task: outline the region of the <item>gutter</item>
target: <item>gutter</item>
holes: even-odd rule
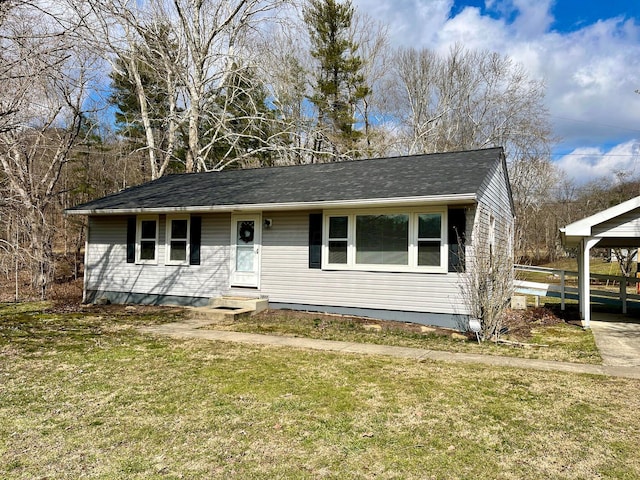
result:
[[[282,211],[319,209],[358,208],[385,206],[416,206],[428,203],[432,205],[440,204],[444,205],[459,204],[467,204],[471,202],[477,202],[477,194],[462,194],[389,198],[346,200],[277,203],[217,205],[178,207],[126,208],[66,209],[64,215],[108,215],[141,214],[152,213],[156,214],[167,213],[212,213],[274,211]]]

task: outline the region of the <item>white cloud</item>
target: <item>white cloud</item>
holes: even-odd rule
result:
[[[354,0],[355,5],[362,11],[388,24],[392,43],[397,46],[428,47],[444,53],[457,41],[472,49],[487,49],[508,55],[525,66],[532,77],[544,80],[547,86],[547,104],[554,130],[563,150],[572,149],[580,153],[586,148],[602,149],[601,145],[627,144],[635,138],[640,138],[640,95],[633,92],[640,87],[640,19],[635,21],[620,17],[605,19],[570,32],[553,31],[552,0],[486,0],[487,8],[501,15],[483,15],[479,8],[467,7],[453,16],[453,0]],[[608,161],[586,169],[596,175]]]
[[[565,172],[567,176],[578,184],[584,184],[591,180],[599,178],[605,178],[616,182],[619,174],[623,180],[630,180],[636,178],[640,175],[640,140],[631,140],[607,150],[596,147],[586,147],[578,148],[557,160],[557,166]]]

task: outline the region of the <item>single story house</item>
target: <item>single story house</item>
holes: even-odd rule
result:
[[[91,303],[103,297],[115,303],[172,304],[202,306],[221,294],[268,298],[271,307],[357,315],[453,327],[469,312],[460,291],[461,275],[465,275],[464,254],[469,255],[478,231],[498,248],[511,248],[514,212],[503,150],[499,147],[478,150],[279,167],[171,175],[68,209],[67,214],[89,216],[85,258],[84,300]]]

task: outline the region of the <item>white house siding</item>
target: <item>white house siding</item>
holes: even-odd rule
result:
[[[266,295],[273,303],[357,308],[364,309],[467,315],[467,308],[460,296],[459,273],[408,273],[349,271],[334,271],[309,268],[308,228],[310,211],[282,212],[264,211],[261,216],[272,220],[272,228],[262,230],[261,269],[261,284],[259,290],[229,289],[229,266],[230,214],[202,214],[201,266],[164,266],[165,216],[159,215],[158,265],[126,263],[126,216],[94,216],[89,218],[89,237],[86,268],[86,288],[88,292],[118,292],[124,295],[211,298],[228,292]],[[467,232],[471,232],[475,209],[467,205]]]
[[[632,237],[636,238],[640,236],[640,209],[636,209],[613,219],[602,223],[593,227],[593,235],[601,237]]]
[[[89,246],[86,258],[85,275],[85,287],[88,292],[119,292],[125,294],[133,294],[184,297],[213,297],[228,288],[229,268],[229,258],[230,216],[226,214],[218,215],[202,215],[202,228],[201,265],[175,266],[165,264],[165,235],[166,215],[159,215],[158,264],[144,264],[126,263],[126,240],[127,216],[95,216],[89,218]]]
[[[504,247],[511,248],[514,219],[510,198],[510,193],[505,169],[506,165],[501,162],[497,166],[493,174],[489,176],[478,192],[478,203],[480,206],[479,211],[483,212],[487,211],[495,217],[496,221],[495,227],[496,243],[497,248]],[[482,214],[478,219],[481,236],[485,238],[488,233],[490,220],[489,216]]]
[[[397,273],[356,271],[333,271],[308,268],[308,232],[309,212],[263,212],[263,218],[272,218],[273,228],[263,230],[261,293],[267,296],[271,302],[293,304],[329,306],[453,314],[467,314],[461,298],[457,280],[458,274]]]

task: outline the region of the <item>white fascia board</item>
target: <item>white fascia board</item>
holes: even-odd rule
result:
[[[426,204],[437,205],[463,204],[477,201],[477,195],[473,194],[463,194],[428,196],[372,199],[344,200],[309,202],[219,205],[209,206],[169,207],[147,208],[104,209],[71,210],[65,211],[65,215],[97,215],[183,213],[215,213],[238,212],[277,211],[290,211],[295,210],[351,208],[385,206],[414,206]]]
[[[592,228],[597,225],[633,210],[640,207],[640,196],[639,196],[614,206],[590,216],[565,226],[564,231],[567,236],[591,236]]]

